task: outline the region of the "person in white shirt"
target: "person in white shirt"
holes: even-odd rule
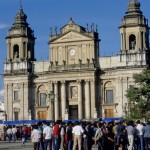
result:
[[[44,146],[44,150],[47,150],[48,144],[49,146],[49,150],[52,150],[52,139],[53,133],[53,129],[50,127],[48,122],[46,122],[46,126],[43,130],[43,134]]]
[[[16,136],[17,130],[15,126],[15,124],[12,129],[12,136],[14,143],[16,140]]]
[[[79,122],[75,122],[75,126],[74,126],[72,131],[74,138],[73,150],[76,150],[77,143],[78,145],[78,150],[81,150],[82,136],[83,132],[84,134],[84,129],[82,127]]]
[[[143,130],[144,126],[141,124],[140,120],[137,121],[136,132],[137,136],[140,142],[139,142],[137,146],[138,148],[138,150],[144,150],[143,137]]]
[[[38,129],[38,127],[36,124],[34,127],[33,125],[33,130],[31,134],[31,139],[34,144],[34,150],[38,150],[39,148],[38,149],[39,143],[40,133]]]
[[[7,133],[8,138],[9,142],[11,142],[12,136],[12,128],[13,127],[9,126],[6,133]]]
[[[128,139],[129,143],[128,150],[132,150],[133,148],[134,134],[135,131],[133,125],[133,121],[129,121],[127,124],[126,131],[127,131]]]

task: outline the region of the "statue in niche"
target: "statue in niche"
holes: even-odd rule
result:
[[[71,98],[77,98],[77,87],[72,87],[71,90]]]
[[[135,40],[133,41],[131,41],[131,49],[135,49],[136,44]]]
[[[15,53],[15,58],[19,58],[19,52],[17,50]]]

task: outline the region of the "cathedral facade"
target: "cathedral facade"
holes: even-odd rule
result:
[[[5,93],[4,97],[7,120],[49,119],[55,120],[62,119],[85,119],[111,117],[122,117],[129,115],[130,109],[126,96],[126,91],[130,86],[134,85],[133,76],[134,73],[139,73],[150,65],[149,48],[149,29],[147,20],[140,9],[140,3],[135,0],[130,0],[127,11],[121,21],[120,29],[121,45],[120,50],[116,56],[101,57],[99,47],[100,40],[99,35],[92,25],[90,30],[75,23],[71,17],[69,21],[66,25],[62,27],[60,33],[50,34],[49,47],[49,51],[50,53],[48,61],[36,61],[34,53],[35,38],[33,30],[29,26],[27,22],[27,17],[21,6],[15,18],[15,21],[9,30],[6,38],[7,44],[7,58],[4,64],[4,87]]]

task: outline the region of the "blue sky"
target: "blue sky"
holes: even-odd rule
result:
[[[30,26],[34,31],[35,35],[37,39],[35,45],[35,55],[38,60],[47,60],[49,55],[49,48],[47,43],[49,39],[50,30],[51,26],[54,29],[57,25],[58,31],[63,26],[68,23],[69,18],[72,17],[75,23],[85,27],[88,22],[89,26],[93,23],[98,25],[99,36],[101,40],[100,45],[100,54],[103,56],[110,55],[114,55],[118,53],[120,48],[120,35],[118,27],[119,27],[122,18],[127,10],[127,5],[130,0],[22,0],[22,4],[24,12],[28,16],[27,20]],[[5,60],[6,56],[6,43],[5,39],[8,30],[14,22],[14,18],[19,8],[19,0],[0,0],[0,73],[3,74],[3,64]],[[138,0],[141,4],[141,9],[146,18],[150,20],[150,12],[149,8],[150,4],[150,0]],[[3,91],[3,79],[4,78],[0,77],[0,99],[2,99]]]

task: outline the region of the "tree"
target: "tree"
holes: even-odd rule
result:
[[[149,70],[144,70],[139,74],[134,74],[133,77],[135,84],[134,86],[130,86],[128,90],[127,91],[126,97],[127,97],[129,101],[129,105],[130,117],[134,119],[140,119],[145,118],[146,120],[150,118],[150,70],[148,69]]]

